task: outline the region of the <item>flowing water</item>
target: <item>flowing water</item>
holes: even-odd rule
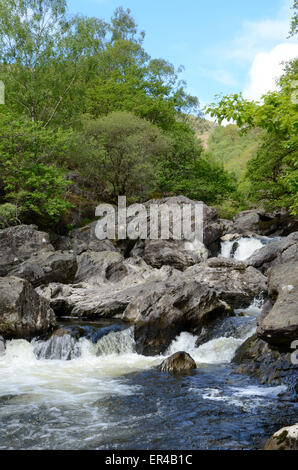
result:
[[[94,324],[91,330],[84,326],[86,335],[78,340],[67,335],[46,341],[35,341],[15,340],[8,342],[5,355],[0,357],[0,449],[155,449],[246,449],[261,448],[266,438],[280,427],[295,421],[298,406],[289,402],[284,393],[285,387],[271,387],[259,386],[253,379],[235,374],[234,366],[230,362],[237,348],[254,331],[244,331],[242,337],[217,337],[196,348],[196,336],[185,332],[173,341],[166,355],[182,350],[189,352],[197,362],[198,368],[191,375],[174,377],[157,371],[156,367],[165,357],[146,357],[136,354],[133,331],[133,327],[125,328],[121,325]],[[248,321],[261,309],[256,303],[242,313]],[[65,321],[64,328],[78,326]]]
[[[54,336],[47,340],[34,340],[30,343],[24,340],[7,341],[5,354],[0,357],[0,449],[109,449],[113,450],[136,449],[173,450],[190,449],[261,449],[268,437],[279,428],[297,421],[297,404],[289,402],[285,386],[273,387],[260,386],[254,379],[234,373],[236,368],[231,362],[236,350],[256,330],[256,318],[261,311],[262,299],[256,299],[249,308],[235,312],[238,316],[220,321],[214,327],[212,339],[198,346],[198,337],[186,332],[181,333],[172,343],[164,356],[181,350],[189,352],[197,363],[197,369],[187,376],[170,376],[155,369],[165,356],[144,357],[135,353],[134,329],[118,322],[100,322],[89,324],[66,319],[61,326],[71,331],[72,335]],[[256,249],[271,241],[265,238],[259,239],[238,239],[238,245],[233,247],[233,242],[222,243],[222,255],[239,259],[247,259]]]
[[[233,258],[240,261],[243,261],[247,259],[252,255],[259,249],[268,244],[281,239],[280,237],[271,238],[263,236],[258,238],[252,237],[242,237],[237,240],[225,241],[221,243],[221,256],[228,258]]]

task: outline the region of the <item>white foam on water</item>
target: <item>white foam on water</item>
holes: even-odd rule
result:
[[[264,306],[264,298],[260,297],[261,298],[255,298],[249,307],[248,307],[244,309],[235,309],[235,313],[236,315],[241,313],[242,314],[245,316],[257,317],[261,314],[263,306]]]
[[[221,243],[221,256],[228,258],[232,258],[232,249],[234,244],[237,243],[239,245],[234,254],[233,257],[236,260],[243,261],[249,258],[251,255],[264,246],[264,243],[262,243],[262,239],[256,238],[251,238],[243,237],[238,240],[230,241],[226,241]]]

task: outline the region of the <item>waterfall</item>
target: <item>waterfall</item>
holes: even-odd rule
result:
[[[131,354],[135,352],[134,327],[133,327],[117,332],[113,332],[106,335],[100,339],[95,346],[96,356],[104,356],[116,354],[118,355],[123,354]]]
[[[258,250],[268,244],[276,241],[281,239],[281,237],[271,237],[273,238],[262,236],[264,237],[242,237],[237,240],[233,240],[225,241],[221,242],[221,256],[228,258],[233,258],[240,261],[244,261],[254,254]]]
[[[34,349],[34,353],[37,359],[64,360],[71,360],[80,356],[81,354],[80,345],[78,341],[69,334],[65,334],[61,336],[57,336],[53,335],[48,341],[33,341]]]

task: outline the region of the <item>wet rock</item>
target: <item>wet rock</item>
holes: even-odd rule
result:
[[[221,257],[216,258],[211,258],[204,263],[188,268],[184,273],[185,278],[195,279],[198,282],[207,284],[210,288],[215,289],[221,299],[225,301],[234,308],[243,308],[248,307],[255,298],[260,296],[267,292],[266,277],[256,269],[250,266],[248,268],[245,263],[237,261],[233,259],[228,259]]]
[[[15,338],[21,338],[28,339],[46,332],[55,325],[55,316],[53,311],[50,307],[48,301],[38,295],[28,281],[15,277],[7,277],[5,278],[0,278],[0,333],[3,337],[8,339]]]
[[[90,284],[101,284],[107,280],[113,282],[117,282],[124,278],[129,273],[123,262],[124,260],[122,256],[117,252],[104,251],[106,252],[88,252],[84,253],[78,257],[78,269],[75,278],[75,282],[86,282]]]
[[[283,263],[294,262],[298,262],[298,232],[294,232],[284,239],[279,240],[266,245],[258,250],[249,258],[246,261],[247,264],[261,270],[262,272],[266,272],[269,268],[277,265]]]
[[[267,342],[280,348],[290,348],[293,341],[297,340],[298,336],[298,263],[287,263],[275,266],[269,270],[268,282],[269,290],[269,295],[274,299],[277,295],[277,299],[269,313],[262,319],[257,330],[258,336]]]
[[[298,424],[291,426],[285,427],[276,432],[267,442],[263,450],[269,451],[276,450],[282,451],[283,450],[298,450]]]
[[[136,349],[138,353],[145,355],[153,355],[163,353],[169,346],[173,339],[183,331],[191,331],[209,322],[213,319],[222,316],[227,316],[233,313],[230,307],[220,299],[217,293],[206,285],[195,281],[190,281],[186,282],[182,280],[179,281],[159,283],[139,295],[131,301],[125,310],[122,317],[123,320],[135,323],[135,329]]]
[[[32,256],[35,253],[41,250],[47,249],[48,250],[53,250],[53,246],[50,244],[49,235],[44,232],[38,231],[36,225],[18,225],[20,226],[11,227],[1,230],[0,231],[0,276],[5,276],[16,266]]]
[[[4,355],[5,353],[6,347],[4,338],[1,335],[0,338],[0,356]]]
[[[298,367],[293,360],[293,353],[287,352],[282,353],[277,350],[271,348],[269,344],[254,335],[243,343],[237,350],[233,359],[233,362],[238,365],[237,373],[250,375],[254,377],[262,384],[266,384],[276,386],[283,384],[288,388],[288,392],[290,397],[293,401],[297,401],[298,397]]]
[[[158,366],[158,370],[172,374],[176,374],[188,372],[192,370],[196,369],[196,364],[192,357],[188,353],[184,352],[177,352],[168,358],[164,360],[160,366]]]
[[[12,270],[8,275],[16,276],[29,281],[36,287],[42,284],[47,284],[51,282],[59,282],[67,284],[73,281],[77,268],[77,262],[76,257],[72,252],[52,251],[44,251],[44,250],[35,254]]]

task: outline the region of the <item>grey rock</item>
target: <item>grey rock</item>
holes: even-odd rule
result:
[[[128,273],[128,271],[124,263],[124,259],[120,253],[112,251],[106,251],[102,252],[88,252],[84,253],[78,257],[78,269],[75,278],[75,282],[87,282],[90,284],[101,284],[107,280],[115,282],[119,281],[125,277]]]
[[[0,278],[0,334],[5,338],[23,338],[27,339],[45,333],[55,325],[55,316],[53,311],[50,307],[48,301],[38,295],[28,281],[15,277],[7,277],[5,278]]]
[[[147,240],[145,243],[143,257],[146,263],[156,268],[160,268],[164,265],[172,266],[177,269],[182,270],[199,262],[201,259],[193,253],[184,249],[179,248],[179,243],[175,241],[155,240]]]
[[[293,451],[298,450],[298,423],[291,426],[285,427],[276,432],[266,443],[264,449],[266,451],[285,451],[283,450],[289,451]]]
[[[44,232],[38,231],[36,226],[32,225],[18,225],[20,226],[11,227],[1,230],[0,231],[0,276],[5,276],[16,266],[32,256],[35,253],[41,250],[47,249],[48,250],[53,250],[53,246],[50,244],[49,235]]]
[[[192,371],[192,370],[196,369],[196,364],[192,357],[188,353],[180,351],[174,354],[165,360],[158,366],[158,370],[172,374],[179,374]]]
[[[76,257],[73,252],[57,251],[48,251],[42,250],[31,257],[10,271],[9,275],[19,277],[28,280],[36,287],[42,284],[47,284],[51,282],[59,282],[67,284],[68,283],[73,282],[77,269],[77,262]]]
[[[297,220],[290,216],[288,212],[284,209],[277,211],[273,214],[267,213],[264,210],[258,209],[243,211],[236,215],[233,220],[233,228],[231,232],[235,232],[243,234],[251,232],[261,235],[269,236],[272,235],[287,235],[295,230],[297,226]]]
[[[298,263],[286,263],[275,266],[269,270],[268,283],[270,296],[277,299],[269,313],[262,319],[257,330],[258,336],[270,344],[280,347],[290,347],[292,342],[298,339]]]

